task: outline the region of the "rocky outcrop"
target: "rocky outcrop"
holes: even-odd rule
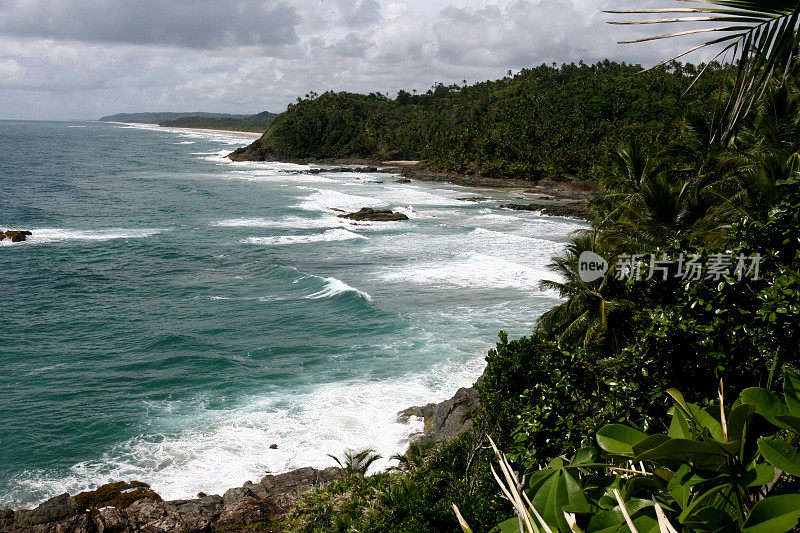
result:
[[[5,240],[3,239],[8,238],[13,242],[21,242],[26,240],[26,237],[32,235],[32,232],[27,230],[8,230],[4,232],[0,232],[0,241]]]
[[[197,499],[165,501],[146,484],[134,481],[129,483],[121,482],[104,485],[95,490],[81,493],[73,497],[65,493],[46,501],[33,510],[0,510],[0,532],[5,533],[191,533],[209,532],[218,529],[233,531],[245,526],[249,529],[255,524],[267,524],[284,515],[294,503],[299,495],[312,489],[324,486],[344,476],[340,468],[321,469],[303,468],[278,475],[267,475],[258,483],[247,482],[243,487],[227,490],[224,496],[199,494]]]
[[[336,173],[374,173],[379,172],[378,167],[372,166],[366,167],[341,167],[319,168],[308,169],[300,172],[307,174]]]
[[[453,397],[440,403],[432,403],[422,406],[411,407],[400,412],[397,418],[399,422],[406,423],[413,416],[422,417],[424,421],[424,428],[423,433],[412,438],[413,441],[423,444],[437,440],[447,440],[472,428],[472,417],[479,406],[478,391],[473,387],[460,388]]]
[[[345,218],[360,221],[394,221],[409,220],[408,216],[402,213],[396,212],[389,210],[378,210],[366,207],[364,207],[357,212],[338,215],[339,218]]]

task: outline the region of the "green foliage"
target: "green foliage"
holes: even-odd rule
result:
[[[497,495],[488,465],[487,455],[477,435],[468,433],[459,436],[449,443],[440,443],[424,449],[412,444],[412,458],[406,462],[402,471],[386,472],[368,476],[354,475],[302,496],[283,525],[284,531],[301,532],[387,532],[420,533],[434,531],[456,531],[459,527],[451,505],[457,504],[466,519],[473,525],[474,531],[488,531],[496,523],[510,514],[508,504]]]
[[[546,176],[558,178],[566,174],[595,179],[613,164],[609,156],[611,149],[629,137],[647,142],[669,139],[677,135],[684,112],[702,106],[718,82],[719,64],[708,67],[711,75],[692,90],[688,97],[682,97],[697,69],[690,65],[673,64],[640,75],[638,66],[605,61],[594,65],[574,64],[526,69],[511,77],[464,86],[436,85],[425,94],[412,95],[402,90],[394,100],[377,93],[368,95],[328,92],[298,100],[276,119],[259,143],[264,153],[274,157],[305,158],[359,157],[385,159],[421,159],[440,170],[536,180]]]
[[[565,449],[574,449],[591,442],[597,429],[606,423],[634,420],[646,427],[652,419],[663,411],[658,399],[661,390],[642,378],[643,368],[633,368],[624,361],[597,359],[585,350],[566,348],[540,333],[510,341],[502,331],[496,349],[490,351],[484,376],[477,385],[482,410],[478,426],[494,437],[510,458],[531,471]]]
[[[159,125],[166,127],[175,127],[208,129],[229,130],[233,131],[264,132],[278,115],[265,111],[254,115],[240,116],[192,116],[182,117],[170,120],[159,121]]]
[[[789,531],[800,524],[800,497],[795,488],[782,495],[779,480],[800,473],[800,453],[796,447],[800,437],[800,376],[789,372],[784,385],[784,399],[763,388],[746,388],[735,403],[726,406],[721,400],[706,408],[688,402],[674,389],[669,391],[675,402],[666,432],[649,435],[637,429],[616,424],[604,426],[597,434],[597,442],[604,453],[593,447],[582,448],[571,459],[557,458],[530,476],[526,490],[533,506],[554,531],[571,532],[565,513],[574,517],[579,531],[627,531],[625,512],[639,531],[665,531],[659,525],[659,516],[685,531]]]
[[[379,454],[375,453],[375,449],[368,449],[357,451],[349,449],[345,451],[342,459],[330,454],[328,454],[344,471],[347,476],[356,475],[365,476],[371,465],[376,461],[383,457]]]

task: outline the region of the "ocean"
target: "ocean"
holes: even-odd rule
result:
[[[396,183],[397,176],[380,173],[300,173],[307,165],[229,161],[223,156],[253,139],[237,134],[91,122],[3,122],[0,126],[0,228],[33,230],[27,242],[0,241],[0,507],[30,507],[56,494],[86,490],[110,481],[137,479],[148,483],[166,499],[193,497],[199,492],[216,493],[262,476],[304,466],[333,466],[327,454],[372,447],[384,456],[378,467],[406,447],[409,434],[421,428],[421,422],[396,423],[395,414],[406,407],[444,400],[479,376],[500,329],[514,337],[529,334],[540,314],[560,301],[555,293],[539,290],[538,281],[552,276],[546,266],[580,222],[498,208],[516,194],[437,183]],[[397,209],[411,218],[401,222],[355,222],[339,218],[332,208],[350,211],[366,207]],[[460,198],[492,195],[490,199],[471,203]]]

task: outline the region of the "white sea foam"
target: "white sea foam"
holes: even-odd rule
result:
[[[354,292],[363,298],[368,301],[372,301],[372,297],[367,293],[359,290],[336,278],[328,277],[330,278],[323,278],[325,282],[325,287],[321,290],[306,296],[307,299],[319,299],[332,297],[341,294],[349,292]]]
[[[319,242],[327,242],[342,241],[356,239],[368,239],[366,237],[350,231],[342,229],[332,229],[321,233],[306,235],[294,235],[261,237],[250,237],[242,241],[250,244],[271,245],[284,245],[301,244]]]
[[[0,497],[0,504],[19,502],[28,494],[51,496],[65,492],[72,494],[120,479],[139,479],[147,482],[165,499],[193,498],[199,492],[222,494],[228,488],[259,479],[268,471],[278,473],[305,466],[321,468],[334,465],[328,454],[340,456],[345,449],[375,448],[383,457],[371,469],[377,471],[387,466],[391,455],[405,450],[409,434],[423,430],[422,420],[413,419],[409,425],[396,422],[397,411],[407,406],[447,399],[461,386],[471,383],[480,375],[484,364],[483,357],[473,356],[444,362],[422,373],[402,375],[392,379],[346,381],[317,386],[311,390],[268,393],[244,398],[236,407],[225,409],[206,409],[201,403],[177,402],[152,403],[150,411],[159,424],[143,435],[114,446],[95,460],[75,464],[65,477],[55,477],[41,471],[25,472],[22,477],[12,480],[14,492]],[[273,443],[279,446],[273,450],[268,447]],[[175,427],[188,428],[174,432]]]
[[[229,227],[247,227],[291,229],[295,228],[302,229],[317,229],[341,227],[350,225],[350,221],[332,216],[317,218],[304,218],[293,216],[288,216],[280,219],[272,219],[263,217],[243,218],[236,218],[228,219],[213,223],[214,226]]]
[[[321,189],[314,189],[314,192],[303,198],[301,202],[295,206],[300,209],[312,211],[329,211],[331,207],[348,211],[356,211],[363,207],[384,208],[390,204],[377,197],[346,194],[335,190]]]
[[[480,253],[469,252],[460,254],[451,261],[433,261],[388,271],[380,275],[381,279],[392,282],[408,282],[423,285],[450,286],[480,288],[512,288],[524,290],[537,290],[538,283],[547,276],[547,271],[533,268],[498,257]]]
[[[32,235],[27,236],[26,241],[13,244],[42,244],[66,241],[101,241],[119,239],[134,239],[147,237],[161,233],[161,229],[122,229],[118,228],[99,230],[80,230],[57,228],[42,228],[40,229],[31,229]],[[0,242],[0,245],[8,245],[12,244],[8,238]]]
[[[196,144],[196,141],[183,141],[174,143],[172,144],[179,145],[183,145]]]
[[[295,168],[274,168],[284,164],[276,163],[278,164],[272,164],[270,168],[254,170],[234,170],[225,177],[232,179],[238,179],[248,181],[262,181],[288,183],[331,183],[336,181],[319,174],[298,173]]]

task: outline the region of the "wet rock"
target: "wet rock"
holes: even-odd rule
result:
[[[397,417],[398,421],[406,424],[412,415],[424,418],[424,429],[422,435],[417,436],[414,440],[422,444],[437,440],[446,440],[472,428],[472,416],[479,406],[478,391],[473,387],[459,389],[453,397],[440,403],[430,403],[424,406],[411,407],[400,412]]]
[[[396,212],[389,210],[378,210],[365,207],[358,211],[359,212],[338,215],[339,218],[346,218],[359,221],[395,221],[408,220],[408,216],[402,213]]]
[[[124,509],[140,499],[148,499],[156,501],[162,501],[161,497],[151,489],[149,485],[145,483],[137,481],[120,482],[105,484],[92,491],[83,492],[76,495],[75,498],[82,507],[86,509],[99,509],[105,507],[112,507]]]
[[[220,529],[227,530],[252,529],[253,525],[269,523],[285,514],[303,492],[323,486],[344,476],[340,468],[320,469],[302,468],[285,474],[265,476],[259,483],[247,483],[242,487],[228,490],[224,496],[199,494],[197,499],[164,501],[145,484],[140,482],[112,483],[74,497],[64,494],[48,500],[34,510],[0,511],[0,533],[202,533]]]
[[[278,445],[276,444],[271,444],[269,447],[269,449],[278,449]]]
[[[519,211],[537,211],[550,216],[558,216],[585,219],[587,218],[587,212],[584,202],[569,202],[560,204],[552,203],[541,203],[519,204],[510,203],[501,205],[500,207]]]
[[[477,202],[489,200],[490,199],[486,197],[477,196],[473,197],[465,197],[457,198],[457,200],[462,201],[473,202]]]
[[[16,512],[14,517],[17,524],[23,527],[28,527],[41,526],[58,522],[73,522],[83,513],[85,513],[85,508],[74,498],[65,493],[48,500],[44,502],[32,510],[25,510]]]
[[[23,231],[15,230],[6,230],[5,233],[5,237],[10,238],[12,242],[21,242],[26,240],[26,237],[32,235],[32,231],[22,230]]]
[[[395,180],[395,183],[411,183],[412,180],[411,180],[407,178],[403,178]]]

